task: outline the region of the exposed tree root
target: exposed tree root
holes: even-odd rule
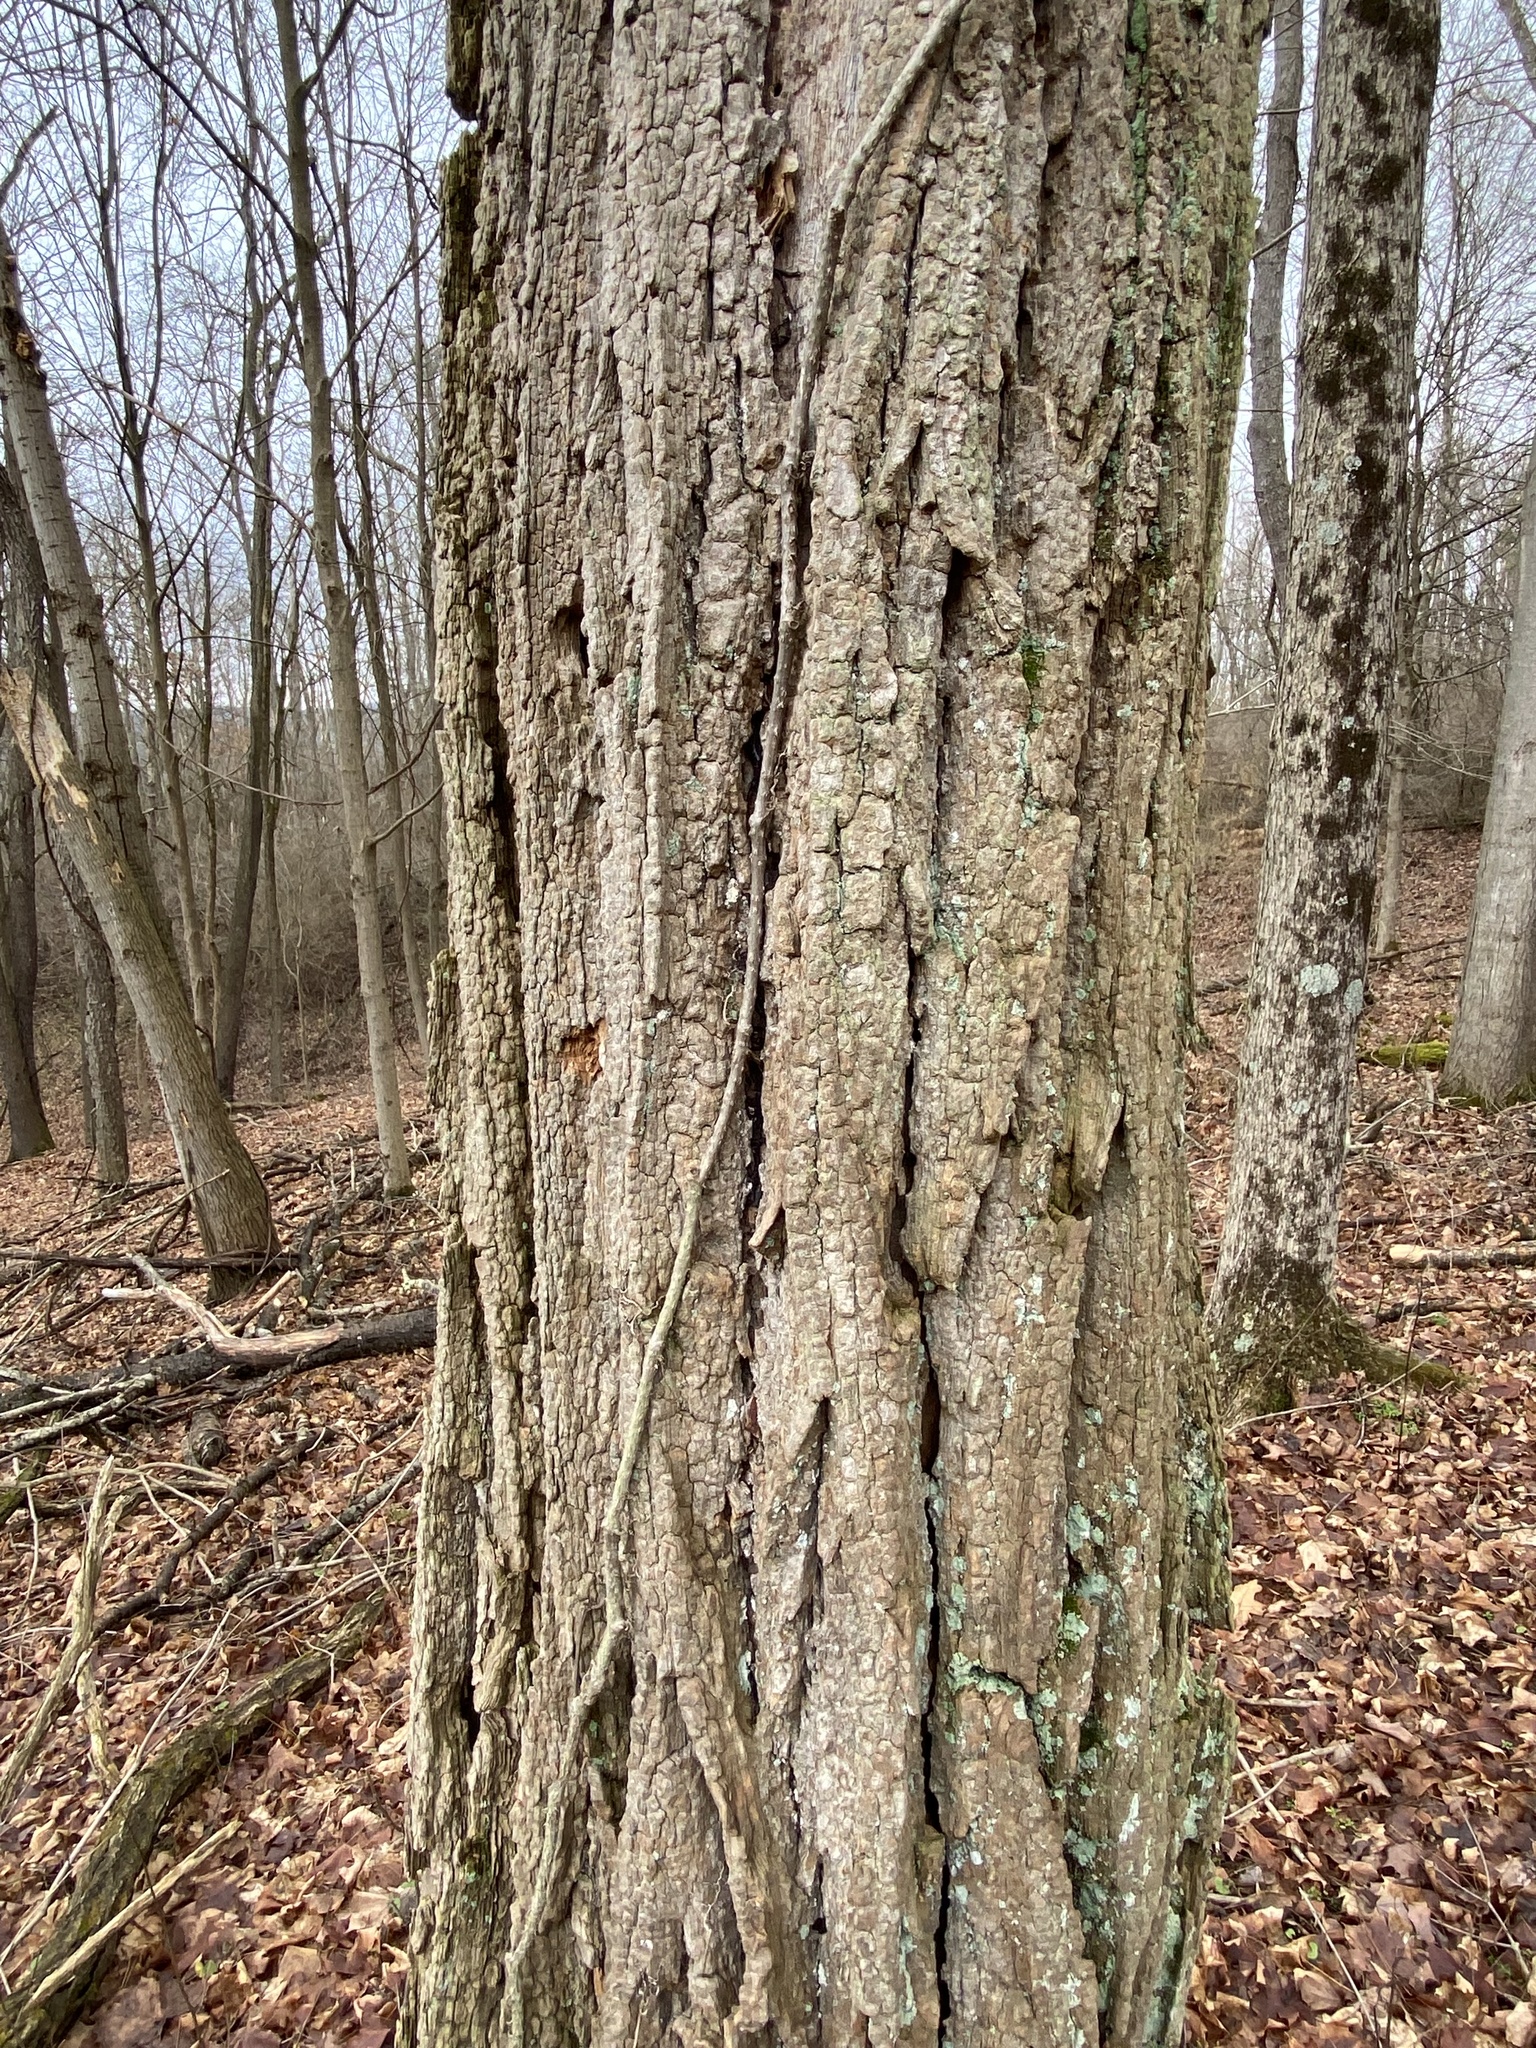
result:
[[[103,1930],[132,1900],[161,1828],[178,1805],[215,1769],[274,1718],[288,1701],[319,1691],[339,1669],[354,1660],[384,1611],[383,1595],[374,1595],[354,1608],[334,1634],[311,1651],[267,1675],[235,1701],[225,1703],[181,1733],[122,1789],[56,1931],[34,1958],[17,1989],[0,2004],[0,2048],[52,2048],[84,2008],[115,1953],[115,1934],[99,1939]]]
[[[1357,1374],[1373,1385],[1410,1380],[1417,1384],[1443,1386],[1455,1377],[1447,1368],[1429,1359],[1414,1360],[1376,1340],[1314,1278],[1291,1273],[1263,1288],[1257,1284],[1236,1297],[1229,1295],[1224,1316],[1209,1334],[1228,1423],[1296,1406],[1309,1390],[1345,1374]]]

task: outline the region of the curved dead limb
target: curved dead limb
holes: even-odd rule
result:
[[[82,1548],[81,1560],[69,1601],[69,1634],[58,1663],[28,1729],[8,1761],[0,1781],[0,1819],[7,1814],[26,1775],[49,1734],[68,1693],[74,1685],[94,1641],[95,1597],[105,1550],[126,1505],[127,1496],[110,1497],[113,1460],[108,1458],[100,1470]]]
[[[96,1849],[83,1870],[59,1926],[34,1959],[14,1993],[0,2003],[0,2048],[52,2048],[83,2009],[115,1953],[115,1934],[102,1931],[131,1901],[162,1826],[184,1799],[243,1744],[272,1721],[288,1701],[316,1693],[357,1656],[382,1615],[385,1602],[376,1594],[354,1608],[333,1635],[309,1652],[264,1677],[237,1700],[225,1703],[186,1729],[142,1769],[121,1794]]]

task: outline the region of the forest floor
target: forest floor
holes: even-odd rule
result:
[[[1414,1270],[1389,1258],[1391,1245],[1476,1248],[1536,1237],[1536,1111],[1489,1117],[1440,1104],[1431,1076],[1363,1065],[1346,1193],[1340,1292],[1405,1360],[1400,1386],[1318,1388],[1302,1409],[1236,1430],[1229,1447],[1234,1533],[1234,1626],[1202,1643],[1238,1703],[1240,1755],[1188,2022],[1191,2041],[1426,2044],[1441,2048],[1536,2039],[1525,1988],[1536,1954],[1536,1444],[1536,1265]],[[68,1633],[88,1511],[109,1452],[114,1513],[94,1609],[100,1618],[134,1592],[150,1603],[98,1639],[85,1707],[64,1712],[0,1820],[0,1995],[10,1989],[96,1839],[112,1782],[232,1689],[315,1643],[368,1591],[386,1593],[386,1618],[325,1698],[299,1704],[183,1805],[150,1868],[155,1894],[127,1928],[93,2014],[67,2037],[72,2048],[144,2048],[159,2042],[387,2046],[404,1968],[402,1825],[416,1449],[431,1356],[417,1352],[157,1394],[152,1416],[63,1437],[0,1536],[0,1770],[36,1714]],[[0,1173],[0,1375],[88,1375],[194,1336],[185,1311],[126,1272],[7,1259],[19,1245],[97,1257],[195,1250],[167,1145],[144,1125],[128,1198],[104,1204],[77,1149]],[[330,1092],[280,1110],[246,1112],[246,1137],[267,1174],[284,1243],[308,1240],[307,1272],[277,1302],[284,1329],[421,1308],[437,1269],[436,1164],[424,1161],[411,1202],[383,1204],[371,1179],[370,1104],[341,1074]],[[1196,973],[1206,1046],[1193,1061],[1189,1149],[1202,1257],[1217,1250],[1257,865],[1257,839],[1243,839],[1205,862]],[[1413,835],[1401,956],[1374,975],[1367,1044],[1440,1033],[1454,992],[1477,852],[1470,834]],[[212,1470],[188,1451],[212,1412],[229,1450]],[[1454,1384],[1431,1392],[1406,1375],[1426,1358],[1455,1369]],[[0,1411],[1,1483],[27,1422]],[[426,1153],[431,1132],[418,1088],[409,1102]],[[258,1294],[219,1313],[250,1316]]]

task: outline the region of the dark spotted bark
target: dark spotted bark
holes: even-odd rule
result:
[[[1239,1403],[1282,1401],[1294,1385],[1346,1364],[1372,1364],[1374,1347],[1336,1307],[1332,1294],[1341,1183],[1375,880],[1385,719],[1396,661],[1408,507],[1407,467],[1425,148],[1439,52],[1439,0],[1329,0],[1322,27],[1304,268],[1289,566],[1258,923],[1234,1135],[1231,1193],[1210,1318],[1222,1374]]]
[[[452,86],[474,128],[448,170],[439,614],[453,964],[437,1035],[451,1187],[438,1371],[426,1433],[413,1699],[414,1976],[404,2037],[424,2048],[504,2044],[1040,2044],[1174,2042],[1225,1776],[1226,1708],[1188,1665],[1190,1619],[1221,1611],[1223,1508],[1181,1161],[1181,991],[1208,614],[1242,341],[1258,13],[1230,0],[940,8],[924,0],[694,0],[694,5],[494,4],[453,13]],[[743,1018],[753,1057],[713,1175],[646,1426],[632,1430],[641,1367]],[[761,774],[770,826],[762,987],[751,1001],[753,813]],[[821,331],[815,302],[839,184],[872,132]],[[604,1632],[614,1558],[623,1637],[587,1712],[570,1717]],[[794,468],[796,381],[814,371],[812,456]],[[612,1551],[604,1534],[624,1442],[638,1450]],[[904,74],[911,88],[882,130],[875,115]]]

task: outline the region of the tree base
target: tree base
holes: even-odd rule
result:
[[[1429,1359],[1415,1361],[1372,1337],[1315,1277],[1294,1272],[1244,1289],[1228,1289],[1219,1318],[1212,1322],[1210,1334],[1221,1402],[1230,1422],[1295,1406],[1307,1391],[1346,1374],[1358,1374],[1371,1386],[1399,1382],[1406,1378],[1422,1385],[1445,1385],[1455,1375]]]

